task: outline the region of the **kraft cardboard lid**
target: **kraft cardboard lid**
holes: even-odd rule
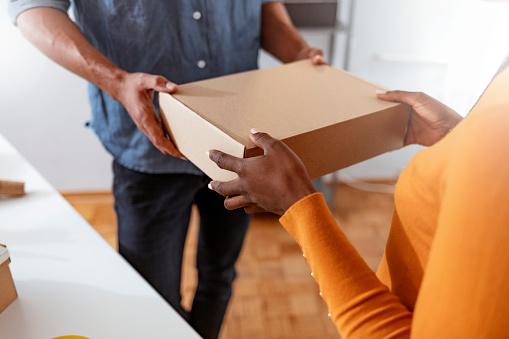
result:
[[[9,253],[7,249],[4,245],[0,244],[0,265],[1,265],[5,262],[10,258]]]
[[[380,87],[360,79],[348,73],[327,65],[316,66],[307,60],[269,69],[247,72],[181,85],[174,97],[209,122],[224,131],[236,140],[247,147],[253,146],[248,137],[251,128],[267,132],[279,139],[283,139],[380,111],[399,105],[376,99],[375,91]]]

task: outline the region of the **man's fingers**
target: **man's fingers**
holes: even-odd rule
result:
[[[225,199],[224,203],[224,207],[229,210],[235,210],[233,209],[243,208],[250,205],[250,201],[246,197],[242,195],[238,195],[238,196],[229,197]]]
[[[240,182],[239,178],[228,182],[212,181],[211,181],[208,186],[209,188],[226,197],[229,196],[235,196],[240,194],[241,192]]]
[[[269,134],[257,131],[253,128],[250,132],[251,133],[250,137],[254,144],[262,149],[263,149],[264,153],[267,153],[268,149],[276,143],[280,142],[279,140],[272,138]]]
[[[175,93],[177,89],[177,85],[169,80],[162,76],[150,75],[148,75],[145,83],[147,87],[148,88],[153,89],[160,92],[169,93]]]
[[[311,58],[313,64],[316,65],[321,65],[325,64],[325,61],[322,55],[317,55],[313,57],[312,56],[312,60]]]
[[[153,112],[145,112],[144,117],[141,122],[141,129],[147,136],[156,148],[157,148],[164,154],[169,155],[183,159],[185,158],[178,150],[172,142],[165,136],[162,128],[158,121]]]
[[[171,154],[170,155],[180,158],[182,160],[188,160],[187,157],[184,156],[177,147],[167,130],[162,121],[159,121],[159,125],[163,133],[163,135],[164,139],[168,140],[168,141],[174,149],[175,149],[176,153],[175,155]]]
[[[387,101],[393,102],[404,103],[412,106],[418,103],[418,99],[423,94],[416,92],[410,92],[404,91],[397,90],[393,91],[377,91],[377,97],[382,100]]]
[[[321,49],[313,48],[309,50],[308,56],[311,60],[314,65],[320,65],[325,64],[324,55],[323,57],[323,52]]]
[[[187,160],[187,159],[176,147],[170,140],[163,135],[164,136],[158,136],[151,140],[156,148],[158,148],[163,154],[179,158],[183,160]]]
[[[312,58],[316,56],[323,56],[323,50],[322,50],[318,48],[312,48],[309,50],[308,57],[311,58]]]
[[[311,59],[312,63],[315,65],[321,65],[325,64],[325,62],[323,54],[323,50],[316,48],[311,48],[308,53],[308,58]]]
[[[239,173],[241,169],[243,160],[220,151],[215,150],[211,150],[209,153],[209,158],[217,164],[220,168],[234,172]]]

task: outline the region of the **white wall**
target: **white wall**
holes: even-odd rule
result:
[[[386,87],[425,91],[443,100],[465,113],[489,78],[500,59],[505,41],[495,39],[508,31],[507,3],[489,3],[479,0],[387,0],[381,1],[357,0],[351,67],[352,72]],[[23,40],[6,16],[6,0],[0,3],[0,40],[4,47],[0,56],[0,131],[60,190],[79,190],[108,189],[111,181],[110,159],[91,131],[83,126],[89,116],[85,82],[53,64]],[[374,159],[342,171],[345,175],[359,178],[392,177],[398,174],[415,150],[410,148]],[[305,33],[306,38],[315,46],[326,48],[327,36],[317,33]],[[275,65],[274,61],[266,55],[261,56],[261,67]],[[338,65],[342,62],[339,55],[334,61]],[[339,47],[344,41],[338,36]]]

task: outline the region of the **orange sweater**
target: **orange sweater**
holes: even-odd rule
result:
[[[339,332],[346,338],[509,338],[509,68],[495,79],[467,118],[443,139],[433,146],[418,153],[402,173],[396,187],[394,216],[384,255],[376,275],[369,269],[342,232],[327,207],[321,194],[316,193],[304,198],[292,206],[280,221],[302,248]]]

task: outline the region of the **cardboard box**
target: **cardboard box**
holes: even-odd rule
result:
[[[261,154],[261,150],[255,147],[249,139],[249,129],[255,128],[282,140],[298,154],[306,166],[312,178],[320,176],[403,146],[403,141],[408,122],[408,111],[403,105],[380,101],[376,98],[375,91],[380,87],[369,83],[350,74],[327,65],[317,66],[306,60],[270,69],[252,71],[181,85],[175,95],[160,94],[161,117],[178,149],[192,162],[214,180],[233,180],[237,174],[219,169],[207,156],[206,152],[212,148],[240,157],[251,157]]]
[[[25,194],[24,182],[12,181],[4,180],[0,180],[0,196],[4,195],[11,196],[21,196]]]
[[[17,294],[15,286],[12,277],[9,266],[10,262],[10,258],[9,253],[7,249],[4,245],[0,244],[0,313],[8,306],[17,298]]]

